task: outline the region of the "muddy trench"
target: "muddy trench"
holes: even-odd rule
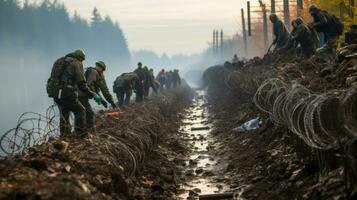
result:
[[[217,151],[223,144],[215,137],[211,133],[214,128],[214,120],[210,115],[209,105],[206,92],[198,89],[197,94],[192,103],[184,112],[179,131],[185,145],[190,149],[185,158],[185,163],[180,167],[183,182],[180,186],[179,195],[179,199],[187,199],[191,200],[198,199],[222,199],[220,198],[213,198],[213,196],[225,196],[225,199],[239,199],[239,188],[234,195],[232,189],[226,182],[229,178],[229,175],[225,173],[229,167],[228,162],[229,157],[222,155]]]

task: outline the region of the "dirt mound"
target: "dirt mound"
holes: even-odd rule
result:
[[[174,135],[179,127],[174,125],[179,119],[177,115],[192,99],[192,91],[188,88],[182,88],[169,91],[142,104],[136,104],[125,108],[124,113],[118,117],[107,117],[104,113],[97,116],[97,133],[84,138],[74,136],[51,140],[45,144],[33,147],[16,156],[6,158],[0,161],[0,199],[126,199],[130,198],[139,199],[167,199],[174,195],[176,187],[170,187],[176,183],[175,176],[175,167],[167,156],[175,153],[178,147],[170,145],[175,140]],[[160,170],[153,170],[156,165],[161,165]],[[154,184],[150,181],[154,178]]]
[[[244,189],[243,196],[248,199],[351,199],[357,195],[357,168],[356,161],[357,157],[355,133],[356,109],[355,105],[357,94],[354,84],[354,64],[357,60],[355,46],[350,46],[348,54],[341,52],[335,62],[329,62],[321,57],[315,56],[308,60],[300,60],[275,54],[268,55],[264,58],[255,58],[249,61],[242,66],[230,66],[229,62],[222,66],[215,66],[208,69],[204,77],[209,90],[212,116],[215,121],[215,136],[225,143],[224,148],[219,149],[221,154],[232,158],[227,169],[227,175],[233,178],[224,180],[231,187],[233,192]],[[232,130],[245,122],[260,115],[263,119],[263,123],[258,130],[242,133],[238,133]]]

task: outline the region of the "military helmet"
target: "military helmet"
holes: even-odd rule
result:
[[[311,6],[310,4],[308,8],[309,12],[311,12],[316,11],[318,8],[315,4],[311,4]]]
[[[85,53],[83,49],[78,49],[74,51],[74,54],[80,58],[80,59],[85,60]]]
[[[106,70],[106,66],[104,62],[102,61],[97,61],[95,64],[100,67],[105,71]]]

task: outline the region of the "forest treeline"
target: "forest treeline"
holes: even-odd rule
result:
[[[92,13],[92,18],[91,22],[86,21],[77,14],[70,16],[65,6],[57,1],[52,1],[46,0],[38,4],[32,4],[27,1],[21,3],[17,0],[0,0],[0,50],[3,55],[15,55],[20,56],[26,54],[30,51],[35,51],[47,57],[51,58],[60,56],[67,52],[77,48],[85,49],[89,59],[91,56],[104,61],[108,60],[112,63],[115,63],[116,67],[130,67],[130,53],[126,39],[118,23],[114,22],[108,17],[102,17],[95,7]]]
[[[82,48],[86,53],[86,59],[84,63],[84,67],[89,67],[94,65],[95,61],[102,60],[107,64],[108,68],[106,73],[109,86],[111,85],[117,75],[131,68],[131,56],[125,36],[119,25],[108,17],[103,17],[97,9],[93,9],[91,20],[85,20],[77,14],[70,15],[63,4],[55,0],[36,1],[39,3],[29,3],[29,1],[9,0],[0,0],[0,58],[1,62],[0,85],[0,94],[7,94],[0,97],[0,109],[2,114],[0,124],[0,134],[10,128],[14,126],[17,118],[22,113],[26,111],[31,111],[43,113],[49,105],[54,103],[47,97],[45,85],[48,78],[54,61],[58,58],[78,48]]]

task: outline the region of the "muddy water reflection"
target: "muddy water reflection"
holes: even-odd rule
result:
[[[214,141],[214,140],[210,133],[212,126],[211,122],[208,118],[208,114],[207,101],[205,97],[205,93],[202,91],[198,91],[198,95],[195,99],[191,108],[187,109],[187,114],[183,120],[183,124],[181,128],[182,132],[187,134],[188,136],[187,140],[192,150],[186,163],[187,167],[184,172],[187,178],[186,184],[182,186],[184,193],[180,197],[185,200],[191,194],[197,194],[212,194],[222,192],[229,188],[225,185],[223,185],[214,179],[214,174],[219,170],[218,164],[212,152],[210,152],[210,147]]]

